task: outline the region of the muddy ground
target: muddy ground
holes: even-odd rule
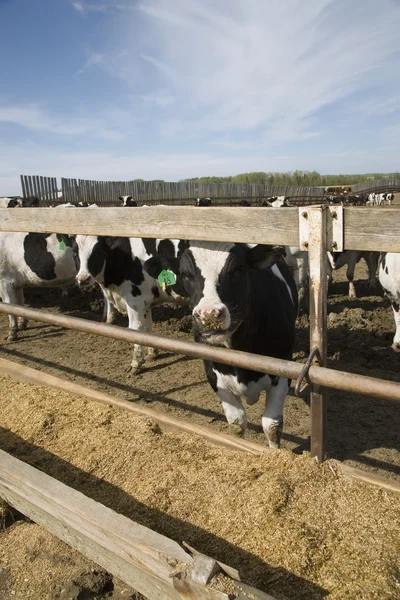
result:
[[[128,371],[131,360],[131,347],[126,343],[32,322],[16,342],[6,342],[8,322],[6,315],[0,315],[1,356],[124,398],[223,431],[228,431],[224,416],[214,393],[205,380],[202,361],[162,352],[157,359],[148,363],[144,372],[133,377]],[[378,290],[372,294],[367,290],[365,265],[363,261],[357,266],[356,277],[357,299],[348,299],[344,268],[334,274],[334,281],[329,298],[329,367],[400,382],[399,364],[400,356],[390,348],[394,330],[394,323],[391,308]],[[400,405],[343,392],[331,392],[329,403],[329,456],[383,476],[400,479],[400,439],[397,425],[400,420]],[[88,319],[100,321],[102,313],[102,299],[97,291],[82,293],[74,288],[68,297],[62,299],[59,290],[28,290],[25,297],[28,306]],[[286,401],[282,447],[299,453],[309,449],[310,420],[308,402],[290,395]],[[154,310],[154,331],[166,336],[191,339],[191,322],[188,310],[184,308],[160,307]],[[248,438],[264,444],[265,440],[261,427],[261,417],[264,399],[260,398],[256,405],[248,408]],[[298,319],[295,359],[303,363],[308,353],[308,320],[304,316]],[[122,326],[127,326],[127,320],[120,316],[118,323]]]

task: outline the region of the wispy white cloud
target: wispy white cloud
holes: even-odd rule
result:
[[[33,104],[16,106],[4,105],[0,105],[0,123],[6,123],[16,125],[29,130],[39,132],[43,132],[65,136],[81,136],[86,135],[109,140],[117,140],[122,139],[123,135],[120,131],[110,128],[105,127],[102,117],[95,118],[91,117],[66,117],[63,115],[52,115],[47,112],[40,106]]]
[[[180,99],[174,104],[177,115],[186,122],[185,130],[198,131],[216,136],[234,131],[243,135],[264,132],[266,140],[306,140],[324,131],[318,120],[319,112],[345,102],[357,94],[367,94],[372,86],[386,86],[387,93],[392,95],[393,88],[400,93],[400,85],[392,75],[398,65],[400,13],[398,1],[386,0],[377,7],[375,0],[364,0],[362,12],[356,3],[350,4],[344,0],[281,0],[278,4],[259,0],[248,0],[245,5],[239,0],[217,3],[210,0],[144,0],[138,6],[138,11],[120,21],[119,38],[124,40],[137,23],[139,14],[143,31],[141,47],[134,46],[120,61],[114,59],[114,73],[120,72],[125,81],[129,80],[129,68],[136,74],[140,58],[147,63],[149,86],[146,95],[152,97],[152,86],[165,88],[167,96]]]
[[[163,107],[169,106],[175,102],[175,97],[169,94],[162,90],[161,90],[148,94],[144,94],[140,96],[143,102],[157,105]]]
[[[86,70],[94,66],[97,66],[103,64],[105,59],[105,55],[101,53],[91,52],[89,56],[82,67],[78,70],[76,74],[79,75],[83,74]]]
[[[88,12],[97,12],[104,13],[109,10],[118,10],[123,11],[132,4],[123,2],[116,0],[104,0],[96,2],[87,2],[83,0],[78,0],[71,3],[73,7],[77,12],[82,14]]]

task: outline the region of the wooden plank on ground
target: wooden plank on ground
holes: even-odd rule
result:
[[[71,234],[104,235],[135,237],[159,237],[211,241],[227,241],[247,243],[267,243],[281,245],[298,245],[298,213],[297,208],[270,209],[266,208],[226,208],[206,207],[208,208],[174,206],[170,207],[159,206],[142,208],[127,213],[116,208],[102,208],[98,210],[87,208],[61,208],[55,212],[51,209],[42,209],[27,208],[22,211],[11,211],[7,209],[0,209],[0,231],[55,232]]]
[[[183,578],[182,573],[192,562],[192,558],[175,542],[117,513],[47,475],[0,450],[0,496],[11,505],[40,525],[49,530],[59,538],[113,574],[151,600],[180,600],[187,597],[185,588],[192,589],[192,580]],[[196,582],[194,586],[194,595],[189,595],[194,600],[228,600],[228,595]],[[182,578],[176,583],[174,573],[178,568]]]

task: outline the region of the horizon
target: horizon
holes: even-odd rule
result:
[[[2,88],[0,94],[0,131],[3,143],[0,150],[0,195],[20,193],[20,174],[125,182],[134,179],[176,181],[200,177],[223,177],[255,171],[270,172],[317,171],[327,175],[390,174],[398,171],[400,120],[400,83],[394,75],[400,65],[400,4],[394,0],[363,0],[363,10],[343,0],[310,0],[306,5],[299,0],[282,0],[279,5],[261,0],[249,0],[244,7],[239,0],[221,1],[217,6],[210,0],[58,0],[0,0]]]

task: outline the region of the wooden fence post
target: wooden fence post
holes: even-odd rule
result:
[[[325,367],[327,363],[327,289],[328,285],[327,276],[327,216],[328,208],[324,206],[312,206],[303,210],[303,217],[307,214],[308,224],[308,247],[310,282],[310,352],[317,348],[319,356],[314,358],[313,362]],[[316,385],[312,385],[311,392],[311,455],[321,461],[325,460],[327,452],[327,410],[328,394],[327,389]]]

